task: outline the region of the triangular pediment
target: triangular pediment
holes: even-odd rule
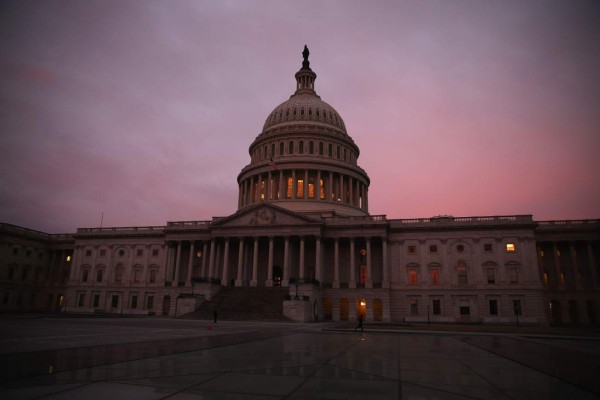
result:
[[[258,205],[242,210],[236,213],[212,223],[213,227],[225,228],[226,227],[269,226],[281,226],[300,225],[304,226],[308,224],[319,224],[321,221],[296,212],[291,211],[280,207],[269,204],[258,204]]]

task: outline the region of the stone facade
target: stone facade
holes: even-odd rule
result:
[[[358,164],[359,151],[336,110],[317,96],[314,84],[317,75],[309,68],[307,49],[302,68],[296,74],[296,92],[269,114],[262,131],[249,147],[250,162],[239,174],[238,210],[234,214],[205,221],[168,222],[164,227],[81,228],[71,235],[50,235],[7,224],[0,225],[1,310],[58,310],[76,313],[110,313],[178,316],[213,296],[224,286],[267,288],[277,286],[288,287],[290,299],[284,302],[284,312],[295,320],[353,320],[362,313],[367,321],[408,322],[521,323],[598,323],[600,300],[600,220],[534,222],[531,215],[472,217],[441,216],[417,219],[393,219],[368,213],[369,176]]]

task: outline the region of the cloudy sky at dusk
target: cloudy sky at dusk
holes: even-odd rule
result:
[[[248,147],[261,130],[267,114],[292,94],[304,44],[309,45],[311,68],[317,73],[316,92],[339,112],[361,152],[358,163],[371,177],[369,201],[371,214],[385,214],[390,218],[409,218],[448,214],[457,216],[532,214],[536,220],[600,218],[600,1],[450,1],[397,1],[1,1],[0,11],[0,221],[53,233],[74,231],[78,227],[98,226],[104,212],[103,226],[165,225],[166,221],[209,219],[235,212],[237,205],[237,174],[249,162]]]

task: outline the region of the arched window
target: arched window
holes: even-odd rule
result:
[[[289,109],[286,109],[286,115],[285,113],[286,117],[289,117]]]
[[[319,142],[319,155],[321,155],[322,157],[323,153],[323,142]]]
[[[304,143],[301,139],[301,141],[299,141],[299,148],[298,150],[299,154],[303,154],[304,152]]]
[[[309,144],[309,154],[313,154],[314,152],[314,145],[313,141],[310,141]]]
[[[328,146],[328,156],[331,157],[333,156],[333,152],[332,150],[333,148],[331,143],[329,143]]]
[[[284,143],[282,142],[280,142],[279,149],[279,154],[280,156],[284,154]]]
[[[288,154],[292,155],[293,153],[293,141],[289,141],[288,148]]]
[[[275,153],[276,147],[274,143],[271,146],[271,152],[270,157],[276,156],[275,155]]]

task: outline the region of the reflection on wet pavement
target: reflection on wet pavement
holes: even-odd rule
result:
[[[6,379],[0,392],[0,397],[12,399],[44,398],[49,399],[178,399],[481,399],[594,399],[600,394],[598,358],[595,354],[587,358],[580,353],[564,351],[563,356],[548,356],[555,347],[518,337],[420,334],[330,332],[285,330],[233,333],[175,341],[161,341],[122,345],[100,357],[97,351],[86,349],[72,349],[76,362],[59,364],[67,370],[19,379]],[[96,357],[94,365],[81,365],[85,357]],[[34,367],[35,353],[31,353],[29,360]]]

